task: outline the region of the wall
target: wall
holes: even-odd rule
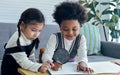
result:
[[[62,2],[66,0],[0,0],[0,22],[9,23],[17,23],[21,13],[26,9],[29,8],[37,8],[41,10],[45,16],[46,20],[46,23],[49,24],[53,24],[54,22],[52,21],[54,21],[52,17],[52,14],[54,10],[56,4],[60,4],[58,3]]]

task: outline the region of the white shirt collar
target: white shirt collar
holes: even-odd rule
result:
[[[21,30],[20,42],[21,45],[27,45],[31,44],[32,40],[27,39],[27,38]]]

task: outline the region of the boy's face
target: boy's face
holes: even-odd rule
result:
[[[61,25],[60,29],[62,34],[65,38],[69,40],[73,40],[78,36],[80,27],[80,22],[79,24],[78,20],[64,20],[64,22],[63,20],[61,24],[60,27]]]
[[[32,40],[36,39],[39,35],[44,26],[44,23],[40,23],[36,22],[38,23],[34,22],[30,23],[27,25],[26,25],[22,22],[20,26],[20,27],[22,31],[26,37],[27,39]]]

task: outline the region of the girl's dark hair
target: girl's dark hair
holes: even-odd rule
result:
[[[45,20],[43,15],[41,11],[35,8],[29,8],[23,12],[20,17],[19,21],[17,25],[18,29],[18,37],[17,44],[20,48],[20,43],[19,38],[21,34],[20,27],[21,22],[25,22],[24,23],[26,26],[30,24],[29,23],[33,22],[34,20],[34,22],[45,23]],[[39,43],[39,39],[38,38],[33,41],[36,41],[35,46],[36,50],[38,47]]]
[[[53,17],[58,24],[60,25],[63,20],[70,20],[74,19],[79,21],[80,25],[83,23],[84,23],[84,22],[87,18],[87,16],[85,8],[79,4],[75,2],[64,2],[60,4],[61,5],[56,6],[55,12],[53,13]]]

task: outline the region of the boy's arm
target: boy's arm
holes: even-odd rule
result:
[[[49,61],[53,62],[53,60],[52,60],[55,49],[56,43],[56,36],[53,34],[52,34],[49,39],[46,47],[44,52],[42,56],[42,61],[44,62]]]
[[[86,51],[87,47],[86,44],[86,40],[84,36],[83,35],[81,36],[80,45],[78,49],[77,57],[77,61],[78,63],[82,61],[86,63],[87,65],[88,61],[87,54],[87,49]]]

